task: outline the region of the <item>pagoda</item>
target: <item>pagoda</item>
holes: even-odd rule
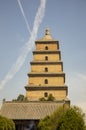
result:
[[[37,50],[33,51],[33,60],[30,62],[31,66],[31,70],[28,74],[28,83],[25,87],[26,91],[26,96],[28,100],[29,101],[18,102],[14,101],[3,101],[3,103],[0,111],[0,115],[1,115],[13,120],[15,122],[16,130],[24,130],[31,127],[31,125],[34,130],[37,130],[37,126],[40,120],[41,119],[45,118],[47,115],[51,115],[53,113],[61,106],[64,108],[64,106],[70,106],[70,101],[67,97],[68,93],[68,88],[65,84],[65,74],[63,71],[63,63],[61,60],[61,53],[59,47],[59,41],[56,40],[52,38],[50,34],[50,30],[47,28],[45,32],[45,36],[42,39],[35,41],[36,49]],[[49,98],[50,94],[53,98]]]
[[[32,72],[28,73],[28,84],[29,85],[25,86],[26,92],[26,97],[31,101],[37,101],[43,98],[47,99],[49,95],[52,95],[55,99],[57,101],[68,101],[67,96],[68,92],[68,88],[65,84],[65,73],[63,71],[63,62],[61,60],[61,53],[59,49],[59,41],[58,41],[51,37],[49,28],[47,28],[45,32],[45,36],[41,39],[36,41],[35,43],[36,47],[36,49],[37,50],[33,51],[33,61],[30,62],[31,66],[31,71]]]

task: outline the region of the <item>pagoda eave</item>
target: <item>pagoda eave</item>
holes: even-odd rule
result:
[[[43,64],[41,65],[45,64],[50,65],[48,64],[52,65],[56,65],[54,64],[58,65],[56,64],[62,64],[63,67],[63,62],[61,61],[54,62],[53,60],[53,62],[49,61],[33,61],[29,63],[32,65],[36,65],[34,64],[38,65],[36,64]]]
[[[35,50],[37,51],[33,51],[33,54],[60,54],[61,52],[59,50],[55,51],[54,50],[52,51],[48,50],[50,51],[46,50],[39,50],[41,51]]]
[[[54,44],[58,43],[57,44],[60,42],[54,39],[50,40],[49,39],[47,40],[40,40],[42,39],[35,41],[36,45],[38,43],[43,44],[47,44],[45,43],[50,44],[52,44],[53,41],[53,44],[56,43]]]
[[[26,88],[25,89],[30,91],[34,90],[32,91],[45,90],[68,90],[68,87],[66,86],[38,86],[28,85],[24,87]]]
[[[63,73],[51,73],[47,72],[43,73],[38,73],[33,72],[26,74],[30,77],[36,77],[34,76],[41,77],[39,76],[43,77],[47,77],[45,76],[50,77],[65,77],[65,73],[61,72]]]

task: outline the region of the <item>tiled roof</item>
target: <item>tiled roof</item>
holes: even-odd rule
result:
[[[22,103],[14,102],[4,102],[6,103],[2,103],[4,104],[2,105],[0,113],[1,115],[6,117],[10,119],[41,119],[45,117],[47,115],[51,115],[57,108],[63,104],[63,102],[20,102]]]

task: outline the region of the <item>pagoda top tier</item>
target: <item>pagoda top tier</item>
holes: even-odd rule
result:
[[[42,41],[57,41],[53,38],[52,37],[50,34],[50,29],[48,28],[46,28],[45,32],[45,36],[39,40],[36,40],[41,42]]]

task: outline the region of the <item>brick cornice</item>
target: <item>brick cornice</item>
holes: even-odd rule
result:
[[[35,72],[37,73],[32,72],[27,74],[29,75],[27,76],[32,77],[36,77],[34,76],[41,77],[39,76],[43,77],[47,76],[48,77],[58,77],[56,76],[60,77],[64,77],[65,75],[65,73],[61,72],[63,73],[51,73],[47,72],[43,73],[39,73]]]
[[[54,65],[59,64],[63,64],[63,62],[61,61],[54,62],[48,61],[33,61],[29,63],[32,65],[36,65],[34,64],[38,65],[42,64],[43,66],[43,64],[52,65],[53,64]]]
[[[69,88],[66,86],[31,86],[27,85],[26,87],[25,85],[25,89],[30,91],[31,90],[37,91],[40,90],[67,90]]]
[[[58,54],[62,53],[58,50],[52,50],[54,51],[46,50],[39,50],[41,51],[35,50],[37,51],[33,51],[33,54]]]

